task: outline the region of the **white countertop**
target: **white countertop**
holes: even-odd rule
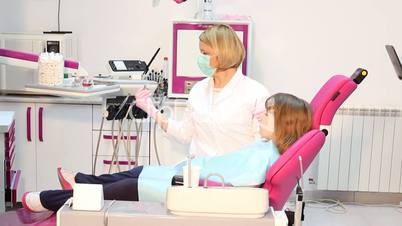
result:
[[[31,103],[49,103],[70,104],[102,104],[102,98],[99,97],[95,98],[76,98],[58,97],[54,96],[38,95],[0,95],[0,102],[10,102]]]
[[[12,111],[0,111],[0,133],[3,133],[8,132],[9,129],[14,119],[14,112]]]
[[[44,103],[67,104],[81,104],[92,105],[90,104],[98,105],[102,104],[102,97],[80,98],[74,98],[62,97],[43,95],[36,95],[20,94],[15,95],[0,95],[0,102],[6,102],[29,103]],[[184,107],[187,103],[187,99],[170,99],[170,98],[165,101],[164,105],[171,106]]]

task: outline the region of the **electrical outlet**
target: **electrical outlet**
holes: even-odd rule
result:
[[[316,183],[314,179],[315,178],[308,178],[308,183],[311,184],[316,184]]]

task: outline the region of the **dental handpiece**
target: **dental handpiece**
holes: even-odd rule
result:
[[[188,158],[187,162],[188,161],[187,165],[188,171],[187,169],[188,173],[187,171],[188,174],[187,176],[188,178],[188,188],[191,188],[192,187],[191,176],[191,159],[195,157],[194,156],[190,154],[188,157]]]
[[[296,200],[294,216],[294,226],[302,226],[302,221],[303,203],[303,192],[298,181],[298,184],[296,190]]]
[[[300,179],[297,181],[296,194],[295,215],[294,213],[294,226],[301,226],[302,224],[303,203],[303,191],[304,187],[303,180],[303,169],[302,158],[300,155],[298,156],[300,171]]]

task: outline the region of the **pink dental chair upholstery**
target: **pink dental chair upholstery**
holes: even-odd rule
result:
[[[330,125],[337,110],[343,102],[347,99],[360,83],[367,76],[367,71],[359,68],[355,72],[350,78],[342,75],[336,75],[329,79],[319,91],[310,103],[313,110],[313,125],[312,130],[305,134],[288,149],[274,164],[267,173],[266,180],[263,187],[269,190],[269,204],[276,210],[281,210],[301,175],[300,171],[299,156],[302,156],[302,164],[304,173],[314,159],[324,144],[326,135],[328,134],[328,130],[320,130],[320,125]]]

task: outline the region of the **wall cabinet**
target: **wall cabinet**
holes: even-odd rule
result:
[[[79,172],[85,172],[89,173],[91,169],[92,129],[92,105],[36,104],[37,117],[36,124],[37,135],[36,144],[37,166],[37,190],[43,190],[59,188],[59,184],[56,172],[57,167],[61,167]]]
[[[91,152],[92,148],[92,105],[54,104],[28,103],[14,103],[0,102],[0,110],[14,111],[16,120],[16,145],[15,168],[21,169],[21,179],[18,190],[18,200],[20,200],[23,192],[59,188],[59,184],[57,179],[56,168],[60,166],[71,169],[90,173],[92,156]]]
[[[36,182],[36,150],[34,140],[36,136],[35,123],[35,103],[10,103],[0,102],[0,110],[5,111],[14,111],[15,115],[15,132],[16,136],[15,145],[15,155],[14,166],[13,168],[21,170],[21,176],[17,192],[18,198],[16,199],[20,200],[23,191],[35,191],[37,183]]]

